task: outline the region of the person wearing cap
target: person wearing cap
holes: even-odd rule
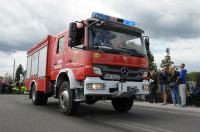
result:
[[[185,64],[183,63],[179,66],[180,70],[180,73],[178,77],[179,85],[179,90],[181,101],[181,105],[182,107],[186,106],[186,80],[187,70],[185,68]]]

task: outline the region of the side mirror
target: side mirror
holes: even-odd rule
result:
[[[150,54],[150,46],[149,37],[148,36],[144,36],[144,41],[147,53],[148,54]]]
[[[144,41],[146,48],[147,51],[150,51],[150,48],[149,37],[145,36]]]
[[[69,28],[69,34],[68,32],[69,36],[69,40],[68,43],[69,47],[74,47],[72,46],[76,44],[77,30],[77,24],[75,22],[71,22],[73,23],[70,23]]]

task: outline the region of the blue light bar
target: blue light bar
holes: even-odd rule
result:
[[[135,26],[135,22],[133,21],[127,20],[123,20],[123,24],[131,26]]]
[[[122,23],[122,24],[130,26],[135,26],[135,22],[133,21],[123,19],[114,17],[108,15],[100,14],[102,13],[93,12],[91,17],[94,18],[95,18],[106,21],[110,21]]]
[[[93,12],[92,14],[92,18],[95,18],[103,20],[109,20],[109,16],[108,15],[100,14],[102,13]]]

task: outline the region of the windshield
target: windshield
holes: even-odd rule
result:
[[[95,27],[91,27],[89,31],[89,46],[91,49],[104,51],[105,52],[110,52],[120,54],[128,54],[128,55],[144,57],[146,56],[146,49],[143,43],[142,39],[141,34],[128,31],[116,31],[116,28],[115,30],[99,27],[93,26]]]

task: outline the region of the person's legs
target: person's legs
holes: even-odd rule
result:
[[[5,94],[5,86],[3,84],[2,89],[2,94]]]
[[[180,85],[177,85],[178,98],[178,102],[176,102],[180,105],[181,105],[181,101],[180,92],[180,88],[179,90]]]
[[[159,90],[161,97],[162,103],[164,99],[163,94],[164,93],[163,90],[163,84],[160,84]]]
[[[163,93],[163,84],[160,84],[160,85],[159,89],[160,87],[159,91],[162,95]]]
[[[163,84],[163,88],[164,98],[164,102],[162,103],[166,104],[167,102],[167,88],[166,84]]]
[[[177,84],[175,84],[174,89],[175,96],[176,104],[180,104],[180,98],[179,93],[179,89]]]
[[[149,99],[150,103],[153,103],[153,95],[152,86],[150,84],[150,91],[149,89],[150,95],[150,101]]]
[[[181,105],[185,106],[186,104],[186,84],[183,84],[183,104]]]
[[[152,92],[153,92],[153,100],[156,104],[157,102],[157,94],[156,96],[157,92],[156,94],[156,88],[154,88]]]
[[[186,94],[185,89],[186,91],[186,85],[184,84],[180,84],[179,87],[180,95],[181,101],[181,105],[184,106],[186,105]]]
[[[175,87],[171,88],[171,94],[172,100],[174,105],[176,105],[176,101],[175,88],[173,88]]]

